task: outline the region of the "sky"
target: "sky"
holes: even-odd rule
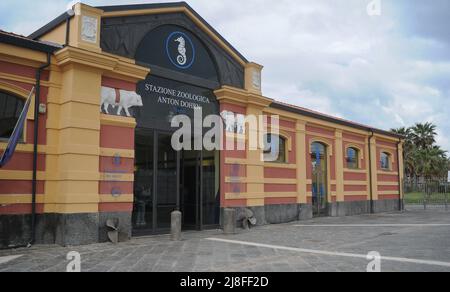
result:
[[[419,0],[379,0],[380,6],[373,6],[377,15],[369,15],[366,8],[374,0],[189,0],[189,4],[225,38],[249,60],[264,65],[263,76],[263,94],[268,97],[387,130],[394,128],[413,125],[417,122],[434,122],[438,127],[437,143],[446,150],[450,150],[450,58],[450,0],[423,1]],[[0,29],[26,35],[31,33],[65,11],[71,1],[55,0],[1,0],[0,5]],[[82,2],[92,6],[163,2],[173,1],[86,0]]]

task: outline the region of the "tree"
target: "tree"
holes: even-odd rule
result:
[[[418,149],[414,154],[416,166],[417,173],[416,174],[428,180],[435,178],[443,178],[447,169],[448,158],[445,151],[438,146],[433,146],[433,147],[422,149]]]
[[[403,155],[404,161],[404,169],[406,177],[418,179],[419,178],[423,178],[428,180],[445,178],[450,168],[450,160],[447,156],[447,152],[441,149],[439,146],[435,145],[436,141],[437,129],[435,125],[431,123],[418,123],[409,129],[404,127],[396,129],[392,129],[391,132],[402,135],[404,138],[404,151]]]
[[[412,132],[411,128],[402,127],[402,128],[395,129],[391,129],[391,132],[401,135],[404,137],[403,153],[404,169],[406,176],[410,177],[416,174],[415,167],[415,162],[414,158],[415,148],[416,148],[413,142],[412,136]]]
[[[411,135],[412,143],[417,147],[420,149],[425,149],[433,146],[436,141],[435,138],[437,136],[436,129],[436,125],[426,122],[428,123],[422,124],[423,123],[418,123],[413,127],[411,129]]]

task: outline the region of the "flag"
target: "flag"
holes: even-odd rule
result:
[[[22,132],[31,101],[32,96],[34,91],[34,87],[33,87],[30,92],[23,109],[20,115],[12,134],[9,139],[7,146],[0,159],[0,168],[5,166],[12,157],[14,153]]]

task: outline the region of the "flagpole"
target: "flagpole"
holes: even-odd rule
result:
[[[34,86],[29,93],[21,113],[14,128],[12,133],[9,138],[7,145],[1,157],[0,158],[0,168],[6,165],[6,164],[12,157],[15,151],[18,141],[20,138],[19,136],[23,128],[24,121],[28,112],[30,103],[31,102],[31,98],[35,88]]]

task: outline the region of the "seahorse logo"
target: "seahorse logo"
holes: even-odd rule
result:
[[[177,57],[177,61],[179,65],[183,66],[185,65],[187,61],[186,50],[186,43],[185,39],[181,36],[174,41],[179,43],[178,46],[178,51],[179,55]]]
[[[167,37],[165,45],[166,50],[166,54],[170,62],[176,67],[183,70],[190,68],[194,64],[196,57],[196,51],[194,43],[190,37],[185,33],[178,31],[173,32]]]

